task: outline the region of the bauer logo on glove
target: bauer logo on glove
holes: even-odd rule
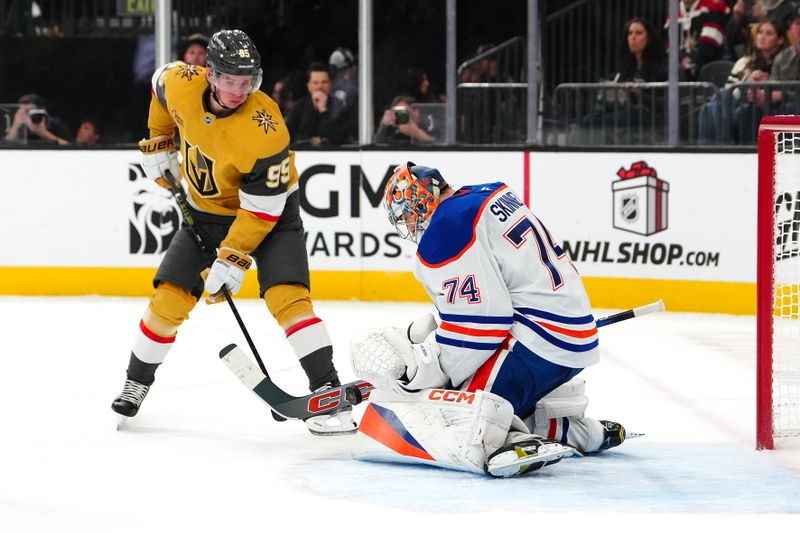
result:
[[[160,136],[150,139],[142,139],[139,143],[140,151],[145,154],[165,151],[170,150],[175,150],[174,140],[170,138],[166,138],[165,136]]]
[[[206,291],[210,294],[206,301],[209,303],[216,303],[222,299],[216,297],[224,285],[231,294],[238,293],[244,280],[246,272],[252,264],[253,260],[250,256],[232,248],[223,247],[219,249],[218,257],[212,265],[208,273],[205,284]]]
[[[165,135],[161,135],[148,139],[142,139],[139,143],[139,147],[142,154],[142,167],[147,177],[153,180],[161,186],[169,189],[171,184],[170,180],[167,176],[168,171],[171,175],[171,179],[177,183],[180,179],[180,165],[177,153],[173,139]]]
[[[245,270],[249,269],[252,263],[252,259],[248,256],[243,254],[238,256],[239,252],[235,252],[231,249],[223,248],[220,252],[221,255],[222,250],[227,250],[231,252],[223,259]]]

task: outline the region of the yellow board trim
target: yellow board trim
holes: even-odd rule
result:
[[[746,314],[756,314],[756,283],[673,280],[655,280],[585,277],[584,283],[594,308],[630,308],[663,299],[668,311],[677,311]],[[75,295],[150,296],[155,268],[33,267],[0,267],[0,295],[71,296]],[[428,301],[426,294],[411,272],[337,271],[311,271],[312,298],[320,300],[406,301]],[[255,272],[249,272],[239,297],[255,298],[259,296]]]

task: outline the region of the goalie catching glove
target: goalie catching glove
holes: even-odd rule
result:
[[[177,183],[180,179],[180,166],[177,153],[173,139],[163,135],[147,139],[142,139],[139,143],[140,150],[142,153],[142,166],[146,176],[165,188],[170,189],[169,181],[165,177],[168,170],[176,181]]]
[[[438,344],[434,341],[416,344],[411,344],[404,330],[397,328],[378,328],[361,332],[352,339],[350,350],[353,367],[358,377],[369,382],[379,389],[388,390],[403,393],[429,388],[441,387],[449,384],[449,378],[441,369],[438,357],[440,352]]]
[[[224,285],[231,294],[237,294],[244,280],[246,272],[251,266],[253,261],[252,257],[248,255],[231,248],[224,247],[219,249],[218,257],[212,265],[208,273],[205,283],[205,288],[209,295],[207,298],[207,303],[216,303],[223,300],[220,291]]]

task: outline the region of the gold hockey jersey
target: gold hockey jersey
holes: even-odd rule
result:
[[[181,175],[189,184],[188,202],[199,211],[236,218],[221,245],[250,254],[274,227],[283,211],[288,195],[297,189],[298,175],[294,163],[294,153],[289,150],[289,133],[277,104],[262,91],[255,91],[230,115],[217,117],[208,108],[204,95],[209,87],[205,68],[176,61],[163,66],[153,74],[152,93],[148,122],[151,137],[159,135],[174,136],[176,126],[180,134],[182,158]]]

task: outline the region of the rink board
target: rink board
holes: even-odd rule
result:
[[[660,298],[673,310],[740,313],[755,313],[756,154],[500,152],[297,152],[297,162],[301,180],[300,196],[312,274],[312,293],[318,299],[424,301],[427,297],[412,276],[414,246],[395,235],[379,205],[383,186],[395,165],[409,160],[437,166],[454,186],[504,180],[528,203],[563,247],[582,274],[594,307],[620,308],[638,305]],[[37,295],[149,295],[153,273],[178,225],[178,210],[166,192],[143,178],[136,151],[37,151],[5,150],[0,152],[3,165],[5,198],[15,198],[0,213],[5,240],[0,262],[0,294]],[[253,272],[241,292],[244,297],[257,296]]]

